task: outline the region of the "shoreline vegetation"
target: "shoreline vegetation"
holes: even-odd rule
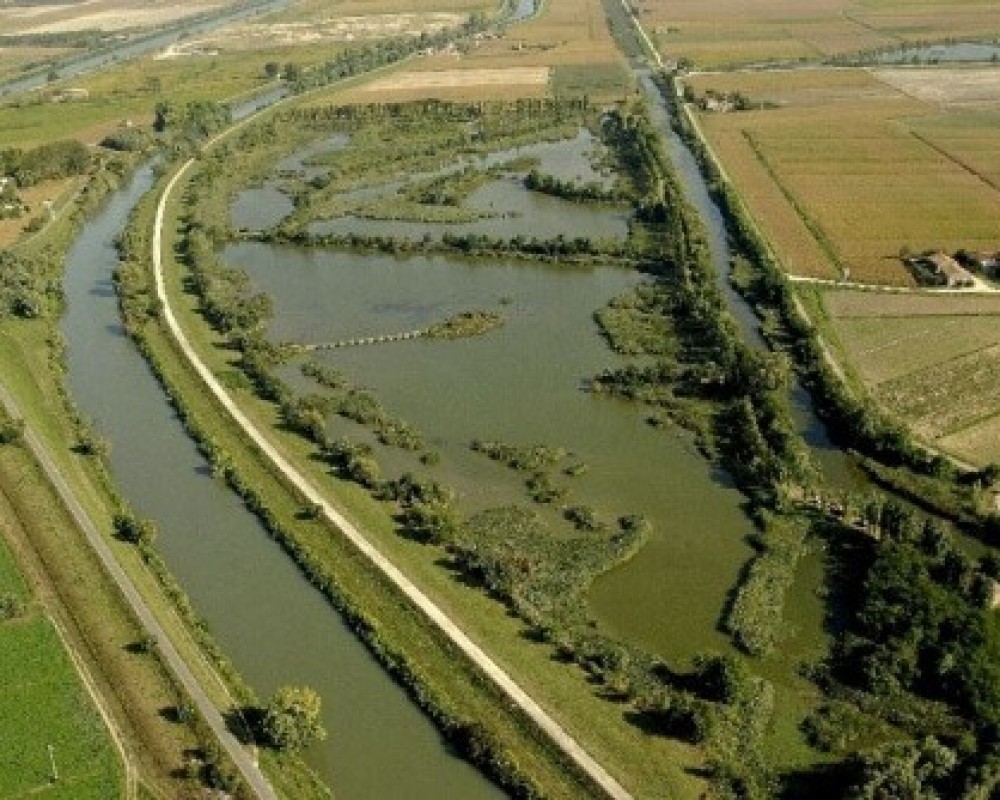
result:
[[[990,768],[999,745],[996,724],[1000,710],[1000,675],[996,667],[997,618],[991,606],[997,557],[992,550],[977,560],[965,554],[937,516],[950,520],[986,542],[995,544],[1000,516],[985,500],[996,480],[995,469],[966,471],[915,443],[902,426],[872,408],[828,362],[818,329],[808,320],[769,246],[699,135],[670,80],[663,80],[659,87],[674,110],[674,124],[700,162],[747,267],[735,284],[765,321],[764,333],[773,351],[787,353],[808,389],[835,442],[859,451],[865,472],[892,494],[847,495],[817,503],[831,507],[833,517],[819,521],[817,533],[830,553],[830,587],[844,607],[830,655],[810,672],[810,679],[823,690],[827,701],[807,719],[803,729],[813,746],[842,758],[837,771],[826,774],[849,792],[903,791],[894,771],[904,763],[926,763],[943,757],[942,768],[919,776],[920,791],[970,797],[996,784]],[[800,535],[787,531],[780,542],[769,544],[749,567],[725,620],[745,649],[766,647],[770,637],[760,635],[754,595],[782,592],[781,561],[795,561]],[[950,685],[938,685],[949,646],[962,649],[960,673]],[[893,494],[910,499],[934,517],[923,517],[893,499]],[[959,642],[936,626],[965,630]],[[926,613],[927,633],[911,636]]]
[[[58,459],[69,464],[70,481],[109,531],[115,526],[122,544],[118,556],[163,613],[163,598],[184,618],[186,626],[241,700],[252,703],[253,697],[232,670],[154,549],[155,527],[150,521],[136,519],[113,488],[106,463],[107,445],[76,412],[64,386],[61,339],[53,324],[63,308],[58,276],[62,256],[77,229],[111,191],[117,188],[156,143],[152,137],[139,135],[121,147],[118,140],[108,142],[118,154],[105,155],[99,166],[86,152],[80,159],[68,149],[65,163],[45,156],[39,161],[43,170],[74,171],[87,176],[64,213],[29,228],[28,235],[1,253],[4,260],[3,311],[3,342],[13,355],[5,371],[14,376],[13,393],[27,403],[29,424],[39,427]],[[118,635],[134,621],[113,603],[116,594],[105,590],[107,579],[94,563],[84,567],[75,543],[57,560],[52,560],[53,535],[34,533],[31,557],[52,581],[56,591],[73,602],[70,636],[84,642],[105,699],[110,699],[116,724],[129,734],[129,749],[138,757],[140,793],[200,785],[228,791],[241,798],[246,791],[228,761],[159,662],[155,646],[143,645],[143,660],[125,668],[106,646],[109,635]],[[173,110],[172,129],[160,144],[177,154],[230,122],[229,112],[211,103],[195,103]],[[288,797],[325,796],[326,792],[301,763],[264,751],[260,754],[278,789]],[[47,386],[66,415],[66,422],[47,404],[34,401],[37,392]],[[78,581],[87,573],[91,592],[85,599],[65,581],[72,568]],[[176,713],[162,719],[150,703],[162,702],[164,694],[171,696]],[[13,169],[24,172],[36,151],[3,153],[18,160]],[[37,151],[59,155],[74,142],[42,146]],[[154,573],[161,588],[151,589],[145,571]],[[150,720],[159,720],[168,727],[151,733]],[[49,177],[44,174],[21,177],[26,184]],[[143,694],[124,698],[127,686],[135,686]],[[19,494],[29,491],[26,479],[19,481]],[[41,369],[35,362],[40,352],[46,354]],[[45,477],[39,477],[37,486],[47,488]],[[201,671],[200,654],[191,661]],[[28,371],[20,374],[18,365],[27,366]]]
[[[327,441],[319,414],[307,435],[331,461],[339,474],[398,504],[403,535],[449,552],[453,566],[510,607],[567,661],[575,662],[665,733],[691,730],[677,738],[704,746],[727,766],[716,773],[733,785],[764,786],[770,782],[761,747],[774,691],[731,656],[706,657],[690,676],[664,674],[656,658],[635,648],[589,632],[580,593],[594,577],[635,552],[645,538],[642,519],[628,515],[619,522],[621,533],[612,535],[587,506],[565,505],[565,518],[583,537],[564,550],[541,545],[536,518],[525,509],[498,509],[460,521],[446,488],[410,479],[403,485],[382,481],[370,453],[355,444]],[[639,206],[636,225],[644,245],[658,248],[656,268],[663,312],[678,316],[677,335],[687,350],[683,370],[672,368],[632,375],[644,392],[668,393],[679,373],[703,424],[702,435],[721,453],[747,492],[763,505],[780,505],[797,491],[796,482],[811,476],[805,455],[794,446],[780,398],[783,375],[780,362],[742,346],[725,312],[703,247],[687,231],[692,221],[669,172],[655,132],[643,116],[609,112],[602,123],[636,185],[664,193]],[[271,307],[245,289],[225,295],[229,309],[219,314],[218,295],[201,294],[203,312],[236,353],[259,397],[286,405],[295,395],[271,372],[282,358],[263,336]],[[553,464],[546,451],[526,451],[497,443],[480,443],[478,448],[517,469],[532,469],[528,490],[539,503],[559,496],[543,468]],[[196,221],[203,193],[188,196],[188,269],[228,274]],[[511,557],[533,562],[527,581],[511,572]],[[490,540],[504,541],[518,531],[519,547],[495,549]],[[707,688],[718,670],[729,688],[720,692]],[[613,373],[603,377],[608,386],[617,386],[625,376]],[[207,176],[219,170],[209,157],[202,167]],[[195,177],[189,186],[205,186],[213,181]],[[726,396],[738,390],[748,392],[738,401]],[[586,544],[599,531],[592,556]],[[340,378],[323,373],[324,382],[336,384]],[[201,280],[195,286],[219,285],[217,280]],[[708,375],[704,370],[709,361],[719,365]],[[757,439],[746,439],[746,431],[756,432]],[[603,541],[612,548],[602,555]]]
[[[126,733],[139,773],[135,780],[153,792],[165,787],[206,786],[242,791],[233,765],[153,647],[146,647],[141,661],[120,658],[143,640],[142,629],[91,552],[76,539],[68,541],[65,533],[77,528],[32,458],[19,469],[18,494],[46,499],[45,505],[63,516],[59,533],[44,521],[31,519],[32,539],[22,539],[17,546],[58,598],[68,636],[80,646],[118,728]],[[24,240],[3,253],[13,266],[5,272],[11,288],[0,329],[9,358],[5,371],[8,387],[26,415],[26,423],[36,429],[84,505],[112,543],[112,517],[125,507],[114,489],[105,462],[107,444],[90,430],[75,408],[64,384],[63,341],[55,326],[64,306],[59,279],[64,252],[83,223],[134,169],[139,160],[135,154],[122,154],[81,166],[88,178],[71,210],[50,223],[40,235]],[[117,555],[132,579],[143,589],[162,621],[166,606],[187,614],[191,633],[205,630],[172,582],[150,587],[157,565],[155,557],[138,559],[118,547]],[[192,660],[193,670],[205,677],[201,654]],[[162,719],[163,708],[185,710]],[[19,264],[32,270],[26,279]],[[166,622],[167,629],[176,629],[176,622]]]
[[[994,785],[1000,750],[1000,630],[990,606],[1000,558],[968,556],[945,526],[877,492],[861,497],[829,492],[792,422],[788,402],[791,371],[798,373],[836,439],[856,451],[874,483],[992,544],[1000,537],[1000,514],[983,502],[995,471],[967,472],[923,448],[892,420],[868,407],[827,362],[821,338],[740,199],[720,174],[665,78],[660,81],[677,126],[708,174],[747,272],[737,286],[761,315],[770,350],[761,352],[742,342],[717,286],[700,221],[684,200],[655,130],[641,108],[618,109],[600,117],[600,131],[632,185],[606,189],[535,172],[530,189],[579,203],[632,202],[635,212],[627,240],[514,238],[445,235],[437,242],[370,236],[319,236],[303,227],[346,182],[331,181],[296,193],[293,217],[274,231],[240,236],[296,245],[589,264],[616,263],[646,271],[652,279],[595,312],[595,320],[610,349],[634,360],[592,377],[589,389],[648,406],[650,425],[688,428],[703,454],[730,474],[749,502],[756,551],[734,587],[720,625],[746,655],[705,653],[685,671],[595,630],[582,598],[590,580],[638,552],[649,532],[639,515],[623,515],[614,527],[596,510],[572,500],[572,478],[588,468],[558,447],[477,440],[471,448],[523,475],[528,504],[497,507],[463,517],[452,489],[420,474],[385,479],[370,446],[326,433],[333,414],[368,427],[382,443],[419,453],[424,465],[435,463],[421,434],[331,367],[309,360],[300,370],[323,391],[299,395],[276,375],[291,349],[267,340],[271,298],[253,293],[246,274],[223,263],[217,250],[235,237],[224,216],[234,187],[264,175],[275,154],[295,144],[282,136],[290,119],[302,122],[292,137],[301,144],[333,121],[374,128],[390,117],[416,130],[430,119],[446,125],[487,118],[491,108],[435,102],[277,113],[203,154],[173,226],[186,285],[212,333],[197,334],[200,345],[218,344],[238,386],[253,388],[256,414],[301,435],[296,456],[316,460],[347,482],[332,488],[382,527],[434,554],[449,574],[475,586],[521,619],[520,633],[560,661],[580,667],[607,714],[625,712],[642,735],[693,747],[699,769],[720,797],[763,798],[818,779],[835,795],[894,785],[901,770],[911,769],[922,791],[970,798]],[[516,797],[579,796],[596,790],[410,608],[398,606],[394,592],[248,445],[206,394],[163,328],[146,261],[153,194],[139,204],[119,244],[123,263],[115,278],[123,320],[200,450],[380,661],[462,754]],[[830,652],[799,667],[822,698],[801,727],[812,748],[826,754],[793,776],[774,769],[766,745],[778,702],[765,660],[789,633],[783,604],[804,557],[822,550]],[[44,343],[61,400],[73,415],[77,452],[119,535],[151,573],[248,710],[262,708],[228,664],[155,550],[155,526],[133,514],[111,487],[105,444],[74,414],[59,374],[57,336]],[[56,223],[56,244],[7,257],[2,304],[15,325],[50,324],[62,305],[55,272],[73,228]],[[577,118],[596,124],[588,103],[527,101],[501,106],[490,147],[560,135]],[[352,50],[297,76],[292,89],[300,93],[392,63],[414,52],[414,42],[394,41]],[[231,123],[226,110],[209,103],[157,110],[179,159]],[[421,185],[400,205],[397,218],[466,219],[457,209],[482,177],[465,173],[456,181]],[[321,786],[292,758],[264,748],[264,764],[286,796],[323,796]],[[192,720],[180,716],[202,743],[198,781],[240,793],[231,770]],[[74,224],[137,163],[131,154],[111,161],[85,188]],[[480,334],[503,325],[503,314],[476,310],[437,323],[437,339]],[[570,532],[554,537],[539,509],[557,503]],[[436,153],[381,165],[389,172],[428,167],[443,157]],[[480,31],[487,21],[476,16],[458,36]],[[445,154],[459,141],[444,134],[436,143]]]

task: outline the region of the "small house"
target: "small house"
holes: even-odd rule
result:
[[[924,282],[944,286],[948,288],[958,288],[972,286],[975,282],[972,274],[964,268],[952,257],[942,252],[931,252],[912,260],[912,265],[918,269],[918,279],[922,278]]]

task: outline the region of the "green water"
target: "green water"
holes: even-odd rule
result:
[[[226,259],[247,269],[254,284],[274,298],[276,311],[272,332],[274,338],[318,342],[420,327],[460,310],[498,308],[508,317],[506,326],[485,336],[455,341],[423,340],[322,352],[316,356],[376,393],[387,409],[417,426],[443,458],[433,474],[456,489],[466,511],[526,498],[518,476],[468,450],[472,438],[562,446],[591,467],[586,476],[568,480],[574,501],[591,505],[609,521],[628,513],[643,513],[654,525],[651,540],[632,560],[597,580],[591,596],[593,614],[614,631],[678,662],[707,647],[725,646],[716,626],[726,595],[751,551],[744,541],[752,526],[740,510],[741,495],[695,451],[685,435],[649,428],[639,407],[583,392],[582,382],[617,360],[599,337],[591,315],[611,298],[643,279],[637,273],[616,268],[575,269],[502,263],[471,263],[437,257],[403,259],[243,243],[226,249]],[[392,471],[416,466],[409,455],[380,448],[382,464]],[[362,429],[341,422],[340,429]]]
[[[307,758],[342,800],[378,798],[429,800],[446,797],[483,799],[503,796],[471,766],[452,755],[435,728],[379,666],[322,597],[307,582],[231,491],[211,476],[211,469],[184,431],[143,359],[122,333],[111,276],[118,259],[113,243],[138,199],[152,184],[152,171],[147,167],[86,226],[68,254],[65,288],[68,309],[62,327],[68,343],[68,376],[73,398],[111,444],[111,461],[116,484],[138,513],[154,518],[159,525],[158,549],[235,666],[262,698],[282,684],[307,684],[320,692],[329,739],[311,749]]]

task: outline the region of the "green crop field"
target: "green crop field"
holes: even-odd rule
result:
[[[7,623],[0,630],[0,717],[0,797],[20,797],[24,796],[108,799],[120,794],[120,778],[114,752],[99,718],[88,701],[51,623],[44,616],[26,620]],[[59,780],[54,780],[49,752],[51,745]]]
[[[121,778],[118,760],[107,731],[89,700],[50,619],[29,608],[24,616],[0,624],[0,798],[26,797],[106,800],[120,795]],[[28,591],[5,546],[0,541],[0,596],[13,594],[27,603]],[[51,745],[59,781],[54,781],[49,751]]]

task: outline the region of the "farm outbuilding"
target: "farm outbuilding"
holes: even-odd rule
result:
[[[915,258],[911,260],[911,266],[916,268],[919,279],[923,282],[938,284],[950,288],[957,288],[974,285],[975,281],[972,274],[958,263],[953,257],[941,252],[931,252]]]

